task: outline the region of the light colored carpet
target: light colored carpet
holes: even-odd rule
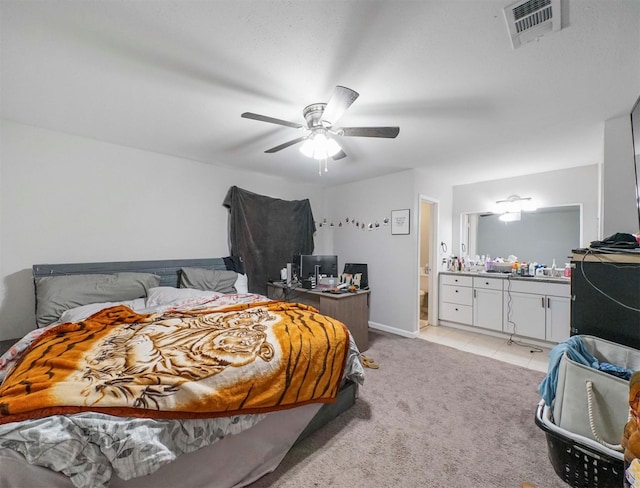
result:
[[[371,348],[364,353],[380,364],[380,369],[367,369],[365,382],[355,406],[293,448],[276,471],[251,484],[251,488],[299,488],[303,487],[394,488],[428,487],[519,488],[528,482],[538,488],[567,488],[554,471],[548,457],[544,433],[534,423],[535,411],[539,398],[537,386],[545,374],[418,339],[411,339],[371,331]]]

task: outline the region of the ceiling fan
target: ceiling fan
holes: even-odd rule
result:
[[[274,147],[266,150],[265,153],[274,153],[293,145],[303,142],[300,150],[305,155],[324,162],[325,171],[327,171],[326,163],[328,158],[338,160],[347,156],[335,139],[335,137],[366,137],[395,138],[399,132],[399,127],[333,127],[359,95],[355,90],[342,86],[336,86],[332,95],[327,103],[314,103],[307,106],[302,110],[306,125],[249,112],[242,113],[241,117],[285,126],[306,131],[305,135],[296,138]]]

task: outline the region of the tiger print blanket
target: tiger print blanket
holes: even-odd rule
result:
[[[101,311],[81,322],[60,324],[45,332],[28,350],[8,374],[0,389],[0,424],[50,415],[94,411],[120,416],[166,418],[196,418],[267,412],[317,402],[334,402],[337,396],[349,347],[349,333],[342,323],[319,313],[313,308],[302,304],[271,302],[240,304],[221,309],[175,310],[153,314],[138,314],[123,305]]]

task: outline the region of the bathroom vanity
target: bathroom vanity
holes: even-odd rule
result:
[[[571,280],[567,278],[537,277],[522,277],[504,273],[475,272],[440,272],[439,277],[439,323],[497,335],[511,334],[550,343],[562,342],[570,336],[570,307]]]

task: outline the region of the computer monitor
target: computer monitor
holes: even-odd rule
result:
[[[298,278],[301,280],[315,276],[316,266],[320,266],[319,273],[324,276],[329,276],[338,277],[338,259],[337,255],[300,255],[299,273]]]

